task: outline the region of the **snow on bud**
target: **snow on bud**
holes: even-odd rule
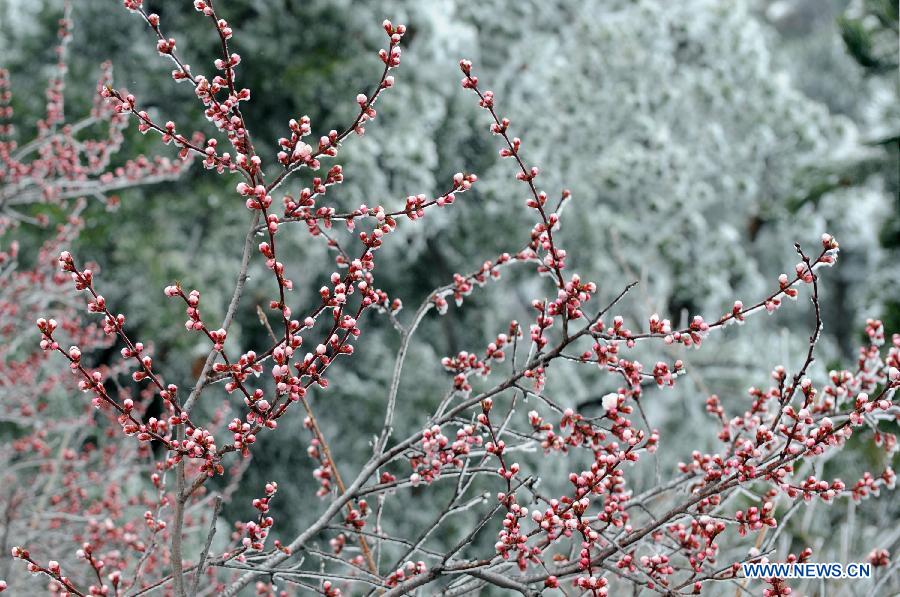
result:
[[[616,408],[618,404],[618,393],[613,392],[607,394],[603,396],[601,400],[603,409],[608,412]]]
[[[157,43],[157,50],[160,55],[168,55],[173,53],[175,49],[176,44],[173,38],[167,39],[160,39]]]
[[[303,143],[298,143],[292,154],[292,158],[296,161],[300,161],[307,162],[311,158],[312,154],[312,148],[310,145]]]
[[[833,250],[839,248],[839,244],[830,234],[826,233],[821,236],[822,245],[824,249],[829,250]]]

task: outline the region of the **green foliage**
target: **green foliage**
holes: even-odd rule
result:
[[[898,3],[892,0],[865,0],[862,4],[862,14],[857,17],[843,15],[838,19],[841,35],[849,53],[859,64],[871,74],[877,75],[895,71],[899,65],[897,59],[898,9]]]

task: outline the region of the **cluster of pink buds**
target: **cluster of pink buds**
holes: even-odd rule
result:
[[[189,294],[185,295],[179,285],[170,285],[165,288],[164,292],[167,297],[181,297],[185,302],[187,306],[186,311],[188,318],[184,324],[186,329],[198,331],[202,330],[204,326],[199,308],[200,298],[200,293],[196,290],[191,290]]]
[[[51,318],[52,319],[39,318],[36,322],[37,327],[42,334],[42,338],[40,345],[41,349],[45,351],[55,350],[59,349],[59,344],[53,338],[53,333],[57,328],[59,324],[55,319]],[[80,350],[72,356],[80,360]]]
[[[227,428],[232,432],[233,444],[235,448],[241,451],[242,455],[249,456],[249,447],[256,442],[256,437],[255,428],[248,422],[242,422],[241,419],[235,418],[229,424]]]
[[[821,237],[821,241],[823,248],[825,251],[824,255],[818,259],[817,263],[827,265],[833,265],[835,262],[837,254],[839,250],[839,243],[833,236],[827,233],[823,233]]]
[[[501,276],[501,268],[511,263],[528,261],[534,258],[533,252],[528,249],[514,255],[505,252],[499,255],[495,261],[488,260],[483,263],[480,269],[469,275],[454,273],[452,287],[433,294],[432,301],[439,314],[444,315],[447,311],[448,304],[444,296],[452,293],[456,306],[462,306],[465,296],[469,295],[476,286],[483,286],[490,280],[499,280]]]
[[[763,593],[763,597],[786,597],[792,594],[792,590],[783,579],[777,578],[766,579],[766,583],[769,584],[769,588],[764,589]]]
[[[802,494],[803,501],[810,501],[815,495],[824,501],[828,502],[845,490],[845,485],[839,478],[830,483],[824,480],[817,480],[816,477],[811,475],[798,486],[788,486],[786,492],[788,496],[793,498]]]
[[[278,161],[286,167],[298,162],[312,166],[310,162],[312,155],[312,147],[305,143],[301,143],[302,139],[311,134],[311,122],[309,117],[304,115],[298,120],[292,118],[289,122],[289,128],[291,131],[291,138],[279,138],[278,145],[282,149],[277,156]]]
[[[657,313],[654,313],[649,320],[649,332],[652,334],[660,334],[665,336],[669,335],[672,331],[671,323],[669,319],[661,319]],[[740,303],[739,301],[735,303],[736,309]]]
[[[640,564],[648,576],[652,578],[665,588],[669,585],[668,576],[675,574],[675,569],[670,565],[670,561],[668,556],[664,554],[657,554],[652,556],[642,556],[640,559]],[[653,589],[655,586],[653,582],[647,582],[648,588]]]
[[[320,223],[327,229],[331,228],[332,224],[331,218],[334,214],[335,210],[329,207],[322,207],[317,210],[313,210],[316,204],[316,199],[324,196],[329,187],[343,182],[343,168],[339,165],[334,165],[328,172],[325,178],[313,177],[312,186],[303,188],[296,200],[289,195],[284,196],[283,201],[285,219],[305,220],[312,236],[321,235]],[[353,230],[353,218],[366,215],[369,207],[362,207],[348,216],[347,215],[348,229]]]
[[[603,333],[605,339],[612,340],[625,340],[628,347],[632,347],[633,343],[631,340],[633,332],[625,326],[624,318],[620,316],[613,317],[612,325],[603,332],[604,325],[601,319],[594,326],[594,331],[598,334]]]
[[[236,190],[239,195],[247,198],[245,202],[247,208],[251,210],[256,210],[265,211],[271,204],[273,199],[268,193],[266,187],[260,184],[253,186],[244,182],[241,182],[236,185]]]
[[[547,314],[552,317],[562,314],[569,320],[573,320],[580,319],[584,315],[580,307],[590,299],[592,294],[596,293],[597,287],[593,282],[582,282],[578,274],[574,274],[563,288],[559,289],[557,299],[549,304],[547,308]]]
[[[700,451],[694,450],[691,455],[691,463],[680,462],[676,465],[682,473],[696,473],[700,472],[705,473],[704,480],[708,482],[714,481],[719,479],[726,475],[729,471],[729,467],[736,464],[730,461],[726,462],[719,454],[712,455],[708,454],[702,454]],[[752,442],[747,441],[743,446],[748,450],[753,450]]]
[[[213,435],[206,429],[197,429],[187,426],[185,430],[185,439],[181,440],[181,449],[184,454],[197,458],[202,458],[206,455],[216,454],[217,448]],[[221,473],[221,464],[217,468]],[[177,445],[177,442],[172,443]]]
[[[4,68],[0,68],[0,119],[7,122],[0,122],[0,136],[5,137],[11,137],[14,131],[14,128],[10,121],[14,112],[11,105],[12,93],[10,89],[9,71]]]
[[[886,567],[890,565],[890,553],[887,549],[879,548],[874,548],[869,554],[867,558],[870,563],[875,567]]]
[[[364,528],[366,524],[365,518],[371,513],[367,501],[361,498],[357,503],[357,507],[349,506],[347,514],[344,519],[344,524],[351,528],[359,530]]]
[[[570,408],[563,410],[559,425],[560,431],[566,431],[567,435],[560,437],[555,436],[551,429],[547,431],[547,435],[543,446],[546,451],[550,449],[565,452],[572,448],[587,446],[594,448],[599,448],[607,437],[604,430],[588,421],[579,413]],[[621,417],[632,412],[630,406],[622,405],[608,411],[607,416]],[[606,406],[612,406],[612,397],[605,395]]]
[[[105,314],[104,331],[110,335],[118,333],[124,324],[126,318],[121,314],[114,316],[107,310],[107,305],[104,297],[95,292],[93,285],[93,273],[91,269],[77,270],[72,255],[67,250],[60,253],[59,261],[63,272],[70,272],[76,291],[83,291],[87,290],[90,295],[88,299],[88,312]]]
[[[703,320],[702,316],[697,315],[692,320],[687,330],[683,331],[678,331],[666,336],[664,340],[666,344],[682,344],[687,347],[699,348],[703,339],[709,332],[709,325]]]
[[[473,425],[467,425],[457,430],[456,439],[452,442],[441,431],[440,426],[434,426],[423,431],[420,447],[422,453],[410,457],[410,463],[414,471],[410,477],[410,481],[414,486],[423,483],[429,484],[438,479],[445,468],[460,468],[463,463],[462,457],[468,454],[473,446],[478,448],[482,443],[482,437],[478,435]]]
[[[619,358],[618,358],[620,342],[603,340],[593,343],[592,350],[583,352],[581,357],[583,361],[587,362],[594,360],[601,367],[614,367],[618,365]]]
[[[252,502],[253,507],[260,512],[258,520],[245,523],[236,523],[237,530],[245,535],[241,542],[245,549],[259,551],[263,549],[265,541],[274,522],[271,516],[267,516],[270,501],[277,491],[277,483],[271,482],[265,485],[265,496],[261,498],[255,498]]]
[[[126,435],[136,435],[139,441],[157,440],[164,442],[170,449],[179,450],[178,445],[169,441],[167,421],[151,417],[144,423],[138,420],[133,412],[134,402],[130,397],[117,402],[107,393],[103,383],[103,376],[100,371],[88,371],[81,363],[82,351],[75,345],[67,351],[62,350],[52,336],[53,331],[57,325],[55,321],[42,319],[37,320],[37,325],[43,336],[41,345],[46,350],[54,350],[61,353],[69,360],[72,373],[80,377],[79,388],[82,392],[93,392],[92,405],[98,409],[105,405],[111,406],[119,412],[118,421]],[[129,341],[129,346],[122,356],[136,358],[143,368],[132,374],[136,381],[144,379],[152,364],[146,360],[150,357],[139,357],[140,349]],[[160,392],[164,399],[171,401],[177,388],[171,384]],[[172,417],[172,425],[187,422],[184,412]],[[210,455],[204,450],[195,455],[206,457]],[[159,379],[153,378],[155,383],[160,384]],[[194,454],[193,445],[190,453]]]
[[[532,518],[547,535],[548,539],[555,539],[562,536],[571,537],[579,525],[573,502],[568,498],[560,500],[554,498],[550,500],[549,507],[543,512],[532,510]],[[589,504],[587,499],[578,500],[578,507],[583,513]]]
[[[395,587],[404,581],[418,575],[425,574],[428,570],[426,564],[422,561],[415,562],[409,561],[386,577],[385,584],[390,587]]]
[[[667,528],[669,536],[674,540],[689,554],[689,562],[694,570],[698,572],[702,570],[703,562],[714,562],[719,547],[715,540],[718,535],[725,531],[726,525],[722,520],[714,519],[707,515],[702,515],[691,520],[690,526],[679,523],[671,525]]]
[[[148,510],[144,514],[144,520],[145,524],[150,531],[155,533],[166,529],[167,525],[166,521],[158,519],[152,512]]]
[[[735,519],[739,524],[739,535],[744,536],[748,531],[759,531],[765,526],[773,527],[777,526],[776,519],[773,517],[775,506],[772,501],[767,501],[760,507],[752,506],[747,511],[739,510],[735,513]]]
[[[0,176],[0,203],[3,207],[3,224],[12,221],[30,221],[44,227],[49,221],[47,214],[40,214],[32,220],[10,205],[12,198],[19,207],[35,203],[57,204],[65,208],[67,213],[77,213],[81,208],[77,206],[84,196],[95,196],[111,210],[117,208],[119,197],[106,194],[126,187],[171,180],[179,177],[189,166],[188,162],[174,163],[166,158],[158,157],[151,159],[141,155],[115,166],[110,165],[112,156],[122,147],[124,138],[121,132],[127,122],[121,113],[133,109],[133,97],[128,105],[113,107],[98,98],[88,115],[78,121],[65,121],[66,76],[69,71],[68,61],[72,27],[72,3],[65,2],[64,16],[59,20],[58,43],[55,49],[57,60],[46,89],[46,116],[36,123],[37,135],[29,141],[21,143],[15,137],[15,127],[6,120],[13,116],[12,95],[8,71],[0,68],[0,161],[4,166]],[[97,88],[102,95],[107,93],[112,81],[112,66],[106,61],[102,66]],[[102,130],[96,126],[85,126],[94,123],[105,125],[106,136],[92,138],[91,131]]]
[[[896,435],[891,433],[875,431],[873,437],[875,445],[881,447],[888,457],[893,456],[900,448],[900,444],[898,444]]]
[[[494,95],[492,91],[481,91],[478,86],[478,78],[472,74],[472,62],[463,59],[459,64],[464,76],[462,80],[463,88],[473,90],[479,100],[479,106],[490,114],[492,121],[490,129],[493,134],[501,137],[505,145],[500,150],[501,157],[514,159],[518,167],[516,179],[527,184],[530,196],[526,201],[526,206],[537,213],[538,219],[532,230],[532,239],[531,246],[535,251],[539,250],[543,251],[543,257],[539,260],[538,273],[553,276],[558,289],[564,290],[566,285],[562,272],[565,267],[566,251],[556,246],[552,231],[559,225],[559,213],[548,213],[547,205],[548,197],[546,193],[537,189],[534,182],[540,171],[536,166],[527,166],[520,153],[522,142],[518,137],[510,138],[508,131],[510,124],[509,119],[499,117],[494,110]],[[563,199],[570,198],[570,192],[563,191]]]
[[[777,578],[768,578],[765,582],[770,586],[762,592],[764,597],[786,597],[793,594],[792,590],[783,579]],[[797,563],[802,563],[808,561],[812,554],[811,548],[807,548],[802,551],[800,555],[789,554],[785,561],[790,564]]]
[[[113,107],[116,113],[130,113],[135,111],[136,99],[133,94],[116,95],[114,91],[108,87],[101,88],[101,96],[109,100],[113,103]],[[145,122],[142,118],[140,122]]]
[[[505,561],[514,558],[520,570],[525,571],[529,563],[538,563],[541,550],[537,547],[531,547],[527,546],[528,535],[521,527],[520,521],[529,517],[529,510],[512,501],[509,506],[498,535],[498,540],[495,544],[495,550]]]
[[[238,164],[232,161],[231,156],[229,152],[217,153],[218,142],[215,138],[211,138],[206,141],[206,146],[203,150],[204,159],[203,160],[203,167],[210,170],[214,169],[220,174],[227,170],[234,173],[238,168]],[[201,141],[198,137],[197,141]]]
[[[324,454],[318,437],[313,437],[307,449],[308,456],[320,464],[313,471],[313,476],[319,484],[319,488],[316,494],[318,497],[323,498],[331,494],[332,488],[332,482],[334,474],[328,461]],[[306,417],[304,426],[313,431],[313,424],[310,417]]]
[[[406,26],[401,24],[395,25],[386,19],[382,25],[390,40],[388,49],[379,50],[379,56],[385,67],[382,77],[375,91],[369,96],[362,94],[357,95],[356,101],[360,108],[359,114],[350,129],[359,135],[363,135],[365,131],[365,124],[376,117],[374,106],[381,92],[385,89],[392,87],[394,83],[394,77],[388,73],[399,65],[402,52],[399,46],[401,40],[406,31]],[[328,135],[320,138],[318,148],[314,154],[309,151],[301,144],[291,147],[290,161],[285,162],[279,154],[279,159],[283,164],[293,167],[292,161],[318,168],[317,156],[322,155],[333,157],[336,153],[342,136],[335,131],[331,131]],[[301,129],[299,136],[304,134]]]
[[[875,346],[880,346],[884,344],[885,339],[885,335],[883,323],[879,320],[873,319],[867,319],[866,323],[865,332],[868,337],[871,344]]]
[[[565,452],[569,449],[564,438],[559,436],[554,432],[552,424],[547,422],[541,417],[537,411],[532,410],[528,413],[529,421],[535,434],[541,439],[541,446],[545,453],[549,453],[554,451]]]
[[[471,392],[472,388],[467,379],[472,375],[478,375],[484,378],[491,373],[490,361],[501,362],[505,357],[503,350],[508,341],[506,334],[500,334],[495,341],[489,344],[486,350],[484,360],[478,359],[477,355],[464,351],[460,352],[454,357],[444,357],[441,361],[442,366],[448,371],[454,374],[454,389],[462,394],[467,395]]]
[[[573,585],[585,591],[590,591],[591,597],[606,597],[608,594],[608,586],[609,582],[606,577],[599,577],[593,574],[585,574],[579,576],[573,581]]]
[[[427,196],[423,194],[419,194],[419,195],[407,197],[404,212],[410,220],[415,220],[424,216],[427,200]]]
[[[545,301],[535,299],[532,303],[532,307],[539,313],[536,317],[535,322],[530,328],[530,336],[531,340],[540,351],[549,343],[549,339],[544,333],[553,326],[554,322],[553,317],[547,315],[547,305]]]
[[[213,342],[215,350],[222,352],[227,336],[227,331],[221,328],[220,329],[213,331],[208,332],[210,339]]]
[[[45,574],[55,581],[50,585],[65,594],[69,592],[77,595],[81,594],[74,586],[67,576],[62,575],[60,564],[54,560],[50,560],[46,567],[39,564],[31,558],[29,550],[17,546],[12,548],[11,553],[12,557],[26,562],[27,570],[32,574]],[[92,591],[91,595],[99,595],[103,594],[99,587],[95,587],[97,592]],[[99,567],[95,566],[95,570],[99,571]],[[1,581],[5,590],[5,582]]]
[[[238,389],[243,388],[243,384],[251,374],[258,377],[263,372],[263,365],[259,362],[255,351],[250,351],[240,356],[237,363],[216,363],[212,369],[217,373],[230,376],[231,380],[225,384],[226,391],[231,393]],[[222,348],[220,340],[224,342],[225,335],[221,329],[215,332],[209,332],[210,339],[214,341],[214,348],[221,352]],[[245,396],[245,402],[249,405],[254,404],[262,399],[262,390],[255,390],[251,395]],[[258,409],[262,411],[268,410],[260,404]]]
[[[406,30],[406,26],[402,24],[394,25],[390,20],[385,20],[382,24],[383,28],[390,38],[391,46],[389,51],[381,50],[379,54],[382,60],[389,68],[393,68],[399,65],[400,57],[400,53],[397,47]]]
[[[869,471],[865,472],[862,478],[857,481],[851,489],[851,496],[854,501],[858,501],[873,496],[878,496],[882,485],[888,489],[894,489],[896,482],[896,474],[891,467],[887,467],[880,476],[876,478]]]

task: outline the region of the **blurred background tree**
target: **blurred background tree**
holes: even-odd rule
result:
[[[842,37],[849,53],[862,69],[866,77],[871,80],[867,100],[869,104],[867,111],[868,143],[883,150],[878,170],[883,173],[886,191],[895,198],[895,210],[893,216],[886,221],[882,231],[882,244],[895,250],[900,246],[900,83],[897,41],[900,33],[900,4],[888,0],[867,0],[854,3],[838,21]],[[885,320],[892,330],[900,328],[900,302],[895,291],[894,298],[888,302]]]

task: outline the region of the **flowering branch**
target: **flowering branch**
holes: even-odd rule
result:
[[[634,284],[627,285],[603,308],[593,307],[601,285],[567,269],[559,212],[572,195],[566,190],[554,208],[536,182],[540,169],[526,162],[508,119],[500,116],[493,93],[480,86],[470,61],[461,60],[462,82],[488,114],[490,131],[501,141],[500,157],[513,159],[516,179],[528,187],[527,209],[535,216],[526,245],[516,253],[505,253],[429,292],[408,321],[402,322],[402,301],[379,287],[374,273],[381,249],[398,227],[418,225],[431,208],[450,206],[479,180],[473,174],[457,173],[448,189],[438,196],[408,195],[403,209],[364,204],[347,212],[322,203],[332,187],[343,182],[343,167],[336,165],[275,207],[273,193],[301,168],[318,171],[351,133],[363,134],[382,91],[393,86],[405,26],[383,22],[389,45],[378,53],[385,67],[374,91],[357,95],[358,115],[342,132],[332,130],[314,145],[303,142],[313,129],[309,117],[289,120],[290,136],[276,140],[277,173],[268,178],[241,110],[252,95],[236,83],[241,56],[231,51],[233,30],[208,0],[195,0],[194,6],[215,28],[220,42],[211,79],[193,73],[176,52],[176,39],[164,35],[158,15],[145,11],[142,0],[124,0],[125,7],[141,16],[155,35],[158,53],[174,62],[173,79],[190,81],[209,121],[231,144],[226,153],[214,139],[183,135],[173,122],[158,123],[125,91],[102,85],[100,92],[117,115],[132,114],[140,132],[158,132],[163,143],[175,143],[183,158],[198,155],[213,175],[240,174],[233,199],[251,211],[235,288],[220,327],[207,322],[200,291],[172,283],[163,293],[185,305],[184,328],[212,345],[189,396],[182,402],[176,385],[165,383],[146,347],[125,331],[125,315],[114,314],[94,285],[93,269],[77,267],[71,254],[63,250],[58,263],[88,300],[88,311],[102,315],[105,334],[122,342],[123,369],[130,368],[144,402],[160,396],[166,415],[150,418],[128,391],[106,387],[112,377],[85,367],[80,347],[60,348],[57,319],[38,319],[42,350],[62,354],[97,408],[112,410],[125,436],[135,436],[146,455],[152,441],[166,452],[150,479],[156,491],[143,517],[154,547],[134,564],[116,560],[117,571],[132,568],[133,580],[100,572],[115,554],[87,541],[78,556],[88,562],[91,588],[83,590],[63,575],[57,561],[42,567],[23,547],[12,552],[30,571],[50,577],[54,588],[74,594],[142,594],[168,586],[179,597],[195,591],[204,573],[216,593],[232,597],[256,580],[260,594],[268,594],[276,577],[310,592],[336,597],[344,590],[396,596],[421,589],[462,595],[488,585],[530,596],[570,583],[578,592],[600,597],[628,586],[665,595],[699,593],[706,585],[737,579],[741,564],[770,553],[761,533],[778,525],[778,501],[863,499],[895,483],[893,470],[864,475],[853,484],[800,474],[805,463],[842,448],[855,429],[869,433],[877,446],[891,452],[897,442],[880,433],[878,423],[900,415],[895,399],[900,382],[900,334],[885,352],[883,324],[872,319],[856,371],[835,372],[822,384],[811,379],[822,324],[819,271],[836,263],[839,244],[825,233],[817,257],[795,246],[801,260],[764,298],[747,307],[740,300],[710,324],[698,314],[681,330],[656,313],[647,318],[646,329],[631,330],[617,310]],[[792,376],[779,366],[768,389],[751,388],[748,411],[729,417],[717,396],[707,398],[707,410],[721,427],[717,452],[694,451],[674,476],[635,495],[631,471],[664,443],[641,404],[646,388],[672,388],[687,369],[676,357],[646,367],[637,348],[700,348],[710,333],[797,298],[808,286],[815,320],[803,363]],[[394,437],[406,359],[430,310],[444,315],[451,295],[456,303],[515,263],[534,263],[540,280],[529,304],[529,334],[516,319],[490,335],[486,346],[457,352],[440,360],[450,382],[414,432]],[[238,523],[224,552],[211,552],[220,502],[205,497],[210,479],[224,476],[237,483],[262,433],[276,433],[292,404],[302,404],[321,502],[315,519],[288,542],[265,546],[276,525],[271,503],[279,484],[267,482],[263,496],[254,500],[255,519]],[[334,411],[314,408],[313,398],[331,386],[349,383],[332,367],[339,358],[351,362],[371,310],[387,314],[401,338],[384,398],[384,422],[373,439],[371,455],[354,478],[342,476],[321,422]],[[277,236],[286,222],[303,222],[311,236],[325,236],[334,253],[335,268],[310,305],[294,308],[289,260]],[[271,274],[267,308],[280,315],[273,328],[261,306],[260,319],[272,338],[269,348],[237,347],[228,332],[244,292],[254,244]],[[616,388],[599,399],[600,415],[588,417],[554,397],[551,376],[581,372],[585,366],[609,375]],[[406,499],[406,492],[431,492],[445,485],[450,499],[435,508],[428,524],[411,537],[383,528],[384,503]],[[184,540],[194,512],[212,507],[205,543],[197,552]],[[429,537],[452,526],[460,537],[447,550],[430,547]],[[199,399],[222,389],[221,405],[204,424]],[[534,465],[532,453],[561,464],[543,471]],[[742,547],[743,536],[758,532],[752,553]],[[771,580],[770,594],[788,594],[783,582]],[[491,532],[493,549],[485,552],[479,538]],[[523,418],[521,404],[534,397],[538,402]],[[813,555],[809,548],[789,557],[804,562]],[[165,489],[169,472],[175,476],[174,491]],[[752,504],[735,503],[738,495],[752,496]],[[156,576],[141,582],[145,566]],[[327,537],[330,551],[315,544]]]

